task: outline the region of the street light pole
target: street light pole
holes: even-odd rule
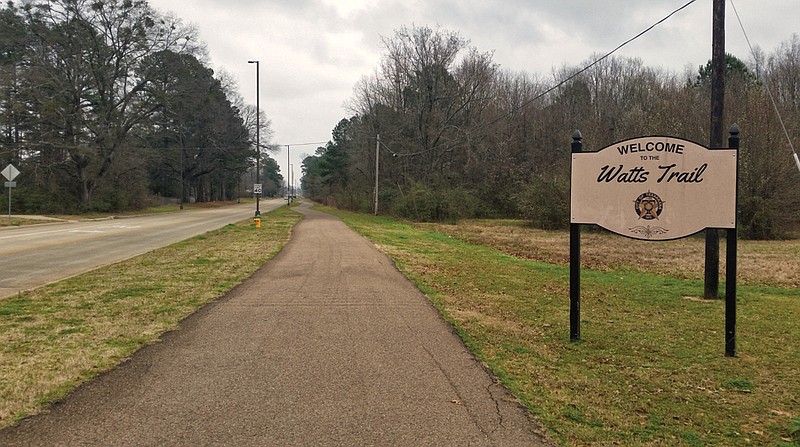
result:
[[[256,184],[260,184],[260,110],[259,78],[259,60],[251,60],[247,62],[256,64],[256,140],[256,160],[257,164],[256,169]],[[261,193],[255,193],[256,197],[256,209],[255,213],[256,217],[260,217],[260,205],[259,201]]]
[[[291,202],[290,185],[289,183],[291,179],[290,176],[289,170],[291,169],[290,156],[290,145],[287,145],[287,206],[291,206]]]

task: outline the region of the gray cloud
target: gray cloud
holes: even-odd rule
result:
[[[401,26],[424,25],[457,31],[481,52],[493,51],[496,62],[506,69],[547,77],[554,68],[582,63],[594,55],[605,53],[684,4],[688,0],[380,0],[195,0],[149,0],[151,5],[163,11],[170,11],[197,26],[201,39],[207,42],[212,65],[223,68],[238,79],[243,97],[253,104],[255,95],[254,68],[245,62],[252,58],[261,60],[261,104],[273,123],[276,144],[327,140],[334,125],[349,113],[342,106],[352,96],[353,86],[362,76],[371,74],[378,65],[383,48],[380,36],[392,36]],[[696,2],[618,53],[622,56],[641,58],[648,66],[657,66],[680,73],[687,65],[695,68],[710,58],[711,1]],[[768,53],[799,31],[800,3],[796,0],[771,0],[768,5],[752,0],[735,0],[752,42]],[[728,51],[745,60],[749,60],[748,51],[729,1],[727,23]],[[292,153],[313,152],[313,148],[304,148]],[[283,166],[286,155],[276,157]]]

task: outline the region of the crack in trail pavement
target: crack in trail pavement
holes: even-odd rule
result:
[[[0,446],[49,445],[181,446],[186,445],[279,446],[295,445],[340,446],[392,445],[397,446],[549,446],[536,432],[541,429],[507,391],[495,383],[481,364],[471,355],[424,295],[402,276],[389,259],[336,218],[301,206],[305,219],[294,228],[292,238],[281,253],[235,290],[185,320],[179,330],[164,335],[161,342],[143,349],[118,368],[82,386],[45,414],[27,420],[0,432]]]

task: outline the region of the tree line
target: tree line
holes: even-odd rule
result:
[[[255,156],[255,111],[237,94],[235,83],[207,67],[205,49],[193,28],[185,26],[176,16],[159,14],[143,0],[51,0],[25,2],[20,6],[10,1],[0,11],[0,164],[13,163],[23,174],[14,193],[14,209],[23,212],[113,211],[144,207],[160,196],[182,201],[230,200],[239,196],[252,181]],[[279,185],[282,180],[273,159],[264,156],[264,178]],[[269,135],[269,120],[262,119],[262,134]]]
[[[379,66],[357,84],[349,105],[353,115],[340,121],[332,131],[332,140],[304,160],[302,184],[305,196],[341,207],[371,212],[375,183],[376,147],[379,164],[378,200],[381,212],[414,219],[437,221],[479,217],[520,217],[541,228],[562,228],[568,224],[570,148],[571,136],[576,129],[582,131],[584,147],[593,151],[624,139],[645,135],[672,135],[708,145],[710,129],[710,64],[682,75],[646,66],[639,59],[609,57],[581,72],[591,61],[560,68],[547,77],[503,70],[492,60],[492,53],[479,51],[457,32],[427,27],[404,27],[383,40],[384,53]],[[800,176],[791,158],[791,150],[769,98],[768,86],[796,147],[800,139],[800,38],[795,34],[769,55],[758,49],[748,64],[732,55],[727,55],[725,123],[737,123],[741,131],[739,190],[739,233],[746,238],[782,238],[800,228]]]

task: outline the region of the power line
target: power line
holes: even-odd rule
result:
[[[494,124],[501,120],[506,118],[515,112],[542,98],[585,72],[612,55],[625,46],[641,37],[676,14],[697,1],[698,0],[690,0],[664,17],[631,38],[627,40],[580,70],[574,73],[543,92],[518,106],[513,108],[508,112],[481,127],[485,127]],[[400,154],[393,151],[381,142],[380,144],[395,156],[408,156],[419,155],[434,149],[408,154]]]
[[[273,146],[281,147],[286,146],[302,146],[317,145],[326,144],[329,142],[327,141],[323,141],[325,142],[320,142],[300,143],[280,144],[274,144]]]
[[[585,67],[535,97],[527,101],[504,116],[501,119],[543,97],[570,81],[591,68],[609,57],[628,44],[636,40],[673,16],[697,1],[698,0],[690,0],[687,3],[673,11],[669,14],[633,37],[629,39]]]
[[[420,155],[424,153],[431,151],[429,150],[416,152],[414,153],[399,153],[395,152],[381,141],[379,139],[380,146],[381,146],[392,154],[393,157],[398,157],[411,156]]]
[[[769,97],[783,131],[791,150],[795,162],[799,171],[800,171],[800,159],[795,149],[781,114],[778,108],[766,78],[766,76],[763,81]],[[732,6],[743,34],[753,57],[756,58],[755,50],[752,46],[737,9],[733,1],[734,0],[730,0],[731,6]]]

